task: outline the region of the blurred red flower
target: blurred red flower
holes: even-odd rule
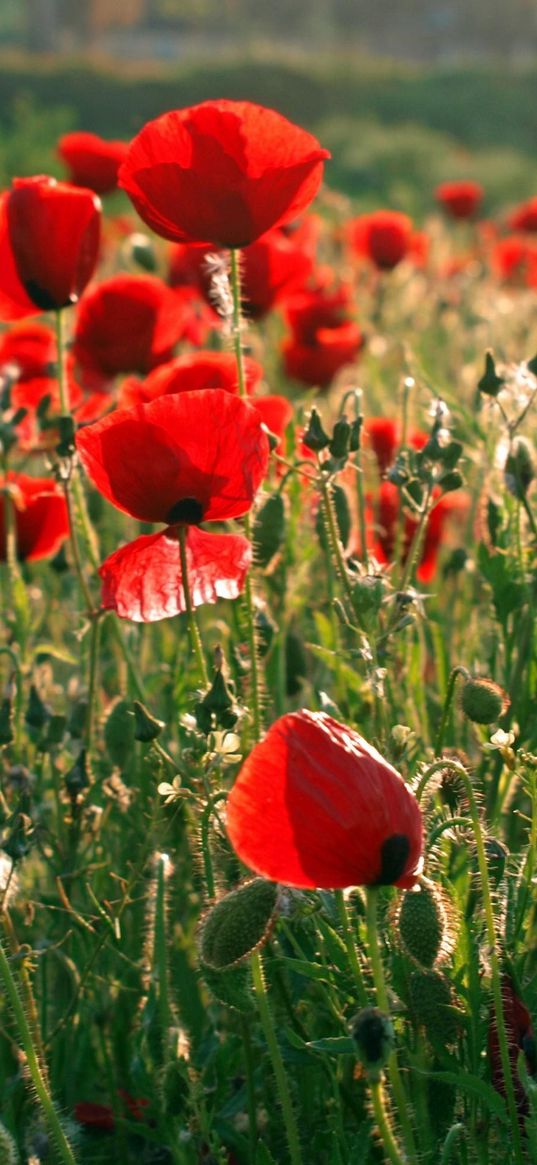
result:
[[[228,799],[226,814],[228,836],[238,856],[249,867],[268,879],[301,888],[341,888],[359,885],[395,884],[406,887],[413,884],[419,871],[422,847],[422,820],[418,803],[395,769],[354,730],[324,714],[304,710],[283,716],[272,725],[263,741],[255,746],[242,767]]]
[[[365,444],[371,447],[375,456],[380,474],[384,475],[393,463],[401,442],[401,434],[398,422],[390,418],[384,417],[372,417],[366,419],[364,423],[364,432]],[[429,436],[425,433],[414,429],[409,435],[409,444],[415,449],[421,449],[426,443]]]
[[[520,1051],[524,1053],[529,1074],[533,1076],[537,1070],[537,1056],[531,1016],[522,1000],[518,997],[510,976],[505,974],[502,978],[501,988],[504,1019],[516,1101],[518,1110],[522,1115],[528,1111],[528,1099],[521,1081],[518,1076],[517,1064]],[[506,1096],[498,1032],[494,1013],[491,1013],[488,1035],[488,1059],[493,1087],[502,1095]]]
[[[74,185],[87,188],[99,195],[109,193],[117,187],[118,169],[125,159],[129,148],[127,142],[119,141],[108,141],[93,133],[76,131],[64,135],[58,140],[57,153],[68,169],[68,180]]]
[[[74,1107],[74,1117],[77,1122],[87,1128],[106,1132],[113,1131],[115,1127],[115,1120],[113,1110],[110,1106],[92,1102],[81,1101],[76,1103]]]
[[[379,210],[351,220],[347,227],[349,241],[351,248],[358,257],[366,258],[381,270],[391,270],[406,257],[412,245],[413,233],[412,220],[405,214],[389,210]]]
[[[160,620],[185,610],[177,527],[186,525],[189,581],[195,606],[240,593],[252,553],[249,543],[241,536],[208,534],[195,528],[202,522],[234,518],[246,513],[267,470],[269,447],[258,412],[239,397],[219,388],[163,396],[131,410],[119,410],[77,433],[77,446],[83,465],[98,490],[119,509],[142,521],[165,522],[168,528],[158,534],[140,537],[108,558],[99,570],[103,581],[103,604],[127,618],[144,621]]]
[[[190,302],[182,303],[175,292],[154,276],[120,274],[105,280],[90,291],[82,302],[77,316],[73,347],[74,360],[87,387],[101,387],[119,374],[125,372],[147,373],[157,366],[171,360],[176,342],[188,335],[191,322]]]
[[[16,378],[18,382],[54,372],[56,360],[56,338],[53,329],[35,321],[16,323],[0,336],[0,371],[8,366],[16,367]]]
[[[402,504],[398,488],[389,481],[382,481],[376,495],[368,495],[366,513],[371,552],[381,565],[392,563],[396,544],[398,523]],[[442,547],[447,520],[466,513],[467,506],[466,497],[448,495],[438,500],[427,521],[420,560],[415,576],[420,582],[429,583],[436,573],[439,552]],[[402,557],[404,561],[411,546],[418,523],[417,518],[405,510],[403,521]]]
[[[451,217],[460,220],[472,218],[476,213],[482,203],[484,192],[482,185],[477,182],[469,180],[462,180],[442,183],[435,188],[435,199]]]
[[[167,113],[146,125],[132,142],[127,158],[120,171],[119,184],[128,194],[141,217],[158,234],[172,241],[227,247],[245,247],[272,227],[290,221],[304,211],[315,196],[321,184],[324,160],[330,156],[313,136],[274,111],[249,102],[218,100]]]
[[[352,302],[346,286],[332,292],[318,289],[295,296],[287,303],[286,314],[293,335],[282,342],[282,354],[287,375],[310,386],[326,387],[341,368],[355,360],[363,344],[363,337],[357,324],[349,318]]]
[[[182,355],[156,368],[142,381],[132,377],[125,378],[120,388],[119,401],[121,407],[130,407],[139,403],[146,403],[161,396],[195,390],[219,388],[235,394],[239,392],[237,365],[234,354],[225,352],[201,351]],[[260,364],[246,355],[243,359],[247,393],[252,394],[262,379],[263,370]]]
[[[522,286],[534,286],[537,279],[537,241],[519,234],[520,235],[511,235],[499,240],[493,245],[490,256],[492,270],[501,279]]]
[[[93,273],[98,259],[101,221],[100,204],[95,194],[44,176],[14,179],[12,190],[0,195],[0,319],[12,320],[50,310],[59,310],[77,302]]]
[[[69,521],[65,498],[54,482],[46,478],[34,478],[21,473],[9,472],[6,478],[0,479],[0,560],[6,561],[5,489],[9,490],[11,504],[14,508],[17,554],[20,560],[33,561],[54,555],[69,535]]]
[[[511,230],[516,231],[528,232],[532,233],[537,232],[537,195],[518,206],[511,214],[508,220],[508,224]]]

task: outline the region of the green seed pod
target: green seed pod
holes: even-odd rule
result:
[[[277,884],[258,877],[227,894],[211,908],[202,921],[199,937],[200,958],[203,964],[217,971],[231,967],[245,959],[265,941],[272,927],[278,903],[279,889]]]
[[[104,739],[107,751],[112,763],[122,769],[125,768],[134,749],[135,733],[135,722],[130,702],[119,698],[114,704],[107,716],[104,728]]]
[[[183,1058],[169,1060],[163,1071],[159,1084],[159,1091],[164,1113],[174,1117],[184,1114],[188,1106],[190,1089],[187,1064]]]
[[[330,453],[333,458],[339,461],[346,461],[349,452],[351,433],[351,426],[346,417],[341,417],[336,421],[328,448]]]
[[[352,1037],[356,1044],[357,1050],[357,1057],[364,1069],[369,1080],[377,1082],[381,1079],[381,1075],[395,1044],[395,1038],[393,1026],[389,1017],[376,1007],[366,1007],[351,1021],[350,1028]]]
[[[516,437],[513,441],[505,464],[504,477],[507,488],[512,495],[521,500],[525,498],[529,488],[536,474],[535,452],[531,444],[525,437]]]
[[[69,795],[74,797],[90,786],[89,768],[87,751],[84,747],[80,752],[74,765],[64,777],[64,782]]]
[[[474,678],[466,681],[462,689],[461,698],[462,710],[469,720],[475,723],[486,725],[496,722],[500,716],[504,714],[510,703],[509,699],[503,689],[492,680],[485,678]]]
[[[165,726],[164,722],[155,718],[141,701],[136,700],[133,702],[134,716],[134,740],[144,743],[149,743],[158,737]]]
[[[352,584],[353,605],[358,615],[362,618],[366,618],[370,615],[377,615],[382,604],[385,592],[385,582],[380,576],[370,575],[365,575],[358,578]]]
[[[492,351],[488,350],[485,355],[485,371],[478,383],[478,390],[482,393],[489,396],[496,397],[505,382],[503,378],[497,375],[494,359]]]
[[[442,1045],[449,1046],[456,1040],[459,1026],[457,1016],[453,1013],[454,999],[451,986],[447,978],[435,970],[417,970],[411,975],[409,984],[411,1011],[416,1024],[424,1028],[429,1039]]]
[[[433,885],[422,882],[416,889],[405,892],[402,897],[397,917],[399,935],[406,952],[423,967],[432,967],[440,953],[446,929],[446,917],[441,898]]]
[[[261,567],[266,568],[281,546],[285,530],[285,511],[284,500],[280,492],[267,498],[257,514],[253,530],[253,540],[255,561]]]
[[[315,407],[313,407],[310,414],[307,427],[303,437],[303,444],[308,448],[314,451],[320,451],[330,444],[330,439],[324,429],[319,415]]]

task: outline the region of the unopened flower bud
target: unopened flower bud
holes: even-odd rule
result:
[[[199,939],[201,962],[215,970],[225,970],[246,958],[266,940],[272,928],[278,904],[279,891],[278,884],[256,878],[224,896],[209,910],[202,922]]]
[[[335,424],[330,442],[328,447],[332,457],[338,460],[346,460],[349,452],[351,431],[351,427],[346,417],[341,417]]]
[[[464,684],[461,695],[461,704],[463,712],[472,722],[485,725],[496,722],[499,717],[503,715],[510,705],[510,700],[501,687],[492,680],[485,678],[470,678]]]
[[[374,1082],[378,1082],[395,1044],[395,1036],[392,1022],[388,1016],[376,1007],[366,1007],[350,1022],[351,1034],[357,1048],[357,1056],[369,1079]]]
[[[135,740],[145,743],[149,743],[158,737],[165,726],[165,723],[153,716],[142,702],[136,700],[133,702],[134,714],[134,725],[135,723],[134,736]]]
[[[535,454],[531,444],[525,437],[516,437],[513,441],[505,465],[504,475],[506,485],[510,493],[520,500],[524,499],[536,473]]]
[[[74,765],[65,776],[64,781],[67,791],[71,797],[75,797],[90,785],[88,760],[87,755],[87,750],[82,748]]]
[[[397,924],[401,942],[410,956],[423,967],[432,967],[436,961],[441,949],[446,927],[446,918],[441,897],[433,885],[424,882],[403,895],[397,916]]]
[[[488,350],[485,355],[485,372],[478,382],[478,390],[485,395],[496,397],[505,382],[503,378],[497,375],[494,359],[492,351]]]
[[[45,725],[50,717],[50,712],[46,705],[40,696],[35,685],[31,684],[28,704],[25,716],[25,720],[29,727],[40,731]]]
[[[315,407],[311,411],[308,422],[308,425],[303,437],[303,444],[308,448],[314,451],[320,451],[330,444],[330,439],[324,429],[319,415]]]

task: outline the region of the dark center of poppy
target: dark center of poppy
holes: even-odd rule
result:
[[[181,522],[192,525],[197,525],[202,521],[204,512],[202,504],[195,498],[191,497],[187,497],[179,500],[171,507],[166,516],[166,520],[169,525]]]
[[[47,289],[40,286],[37,282],[32,279],[22,279],[24,287],[28,296],[37,307],[44,311],[55,310],[59,310],[76,302],[78,297],[73,294],[65,303],[58,303],[56,298]]]
[[[394,885],[404,873],[410,850],[410,843],[408,837],[402,834],[394,834],[386,839],[381,846],[381,866],[380,873],[376,881],[375,885]]]

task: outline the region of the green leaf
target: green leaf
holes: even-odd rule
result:
[[[450,1085],[467,1094],[481,1100],[490,1113],[496,1117],[504,1124],[509,1124],[509,1119],[505,1102],[492,1086],[475,1075],[462,1071],[453,1072],[449,1071],[425,1071],[421,1069],[414,1069],[421,1075],[425,1075],[431,1080]]]

